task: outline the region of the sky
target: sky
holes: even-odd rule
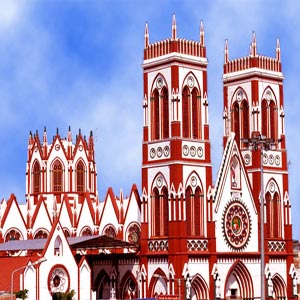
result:
[[[92,129],[95,139],[99,194],[101,199],[105,197],[108,187],[112,187],[117,196],[122,188],[124,196],[129,195],[133,183],[138,185],[140,191],[142,147],[142,115],[143,83],[142,70],[145,24],[148,22],[150,43],[171,37],[172,15],[176,15],[177,37],[199,41],[199,28],[203,19],[208,61],[208,92],[213,169],[215,179],[221,160],[222,151],[223,119],[222,73],[224,58],[224,42],[228,38],[230,59],[248,55],[253,30],[256,34],[258,54],[275,57],[276,38],[280,38],[282,66],[285,77],[284,83],[285,119],[289,166],[289,193],[292,205],[293,238],[299,239],[299,228],[300,162],[298,154],[300,147],[298,135],[300,128],[299,103],[300,69],[300,1],[263,0],[216,0],[212,1],[190,0],[154,0],[148,1],[126,0],[0,0],[0,199],[8,199],[13,192],[21,204],[25,202],[27,146],[29,133],[38,131],[41,138],[45,125],[50,142],[58,127],[61,137],[66,137],[70,125],[74,140],[79,130],[88,137]]]

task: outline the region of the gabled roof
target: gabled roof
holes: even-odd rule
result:
[[[67,239],[68,243],[72,249],[78,250],[83,249],[103,249],[124,248],[137,248],[138,246],[137,244],[133,244],[119,239],[114,238],[104,235],[99,236],[98,234],[93,236],[89,236],[69,237]],[[46,244],[47,239],[31,239],[29,240],[15,240],[0,244],[0,251],[10,251],[31,250],[43,250]]]

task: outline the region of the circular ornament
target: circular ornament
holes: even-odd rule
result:
[[[163,148],[159,147],[157,149],[157,156],[160,158],[162,155],[162,149]]]
[[[192,186],[195,187],[197,184],[197,180],[196,176],[192,176],[190,181]]]
[[[236,97],[237,101],[241,101],[243,98],[243,91],[241,90],[240,89],[237,93]]]
[[[156,181],[157,186],[160,188],[162,186],[163,180],[161,176],[159,176]]]
[[[274,182],[271,182],[270,185],[270,190],[273,194],[275,191],[275,186]]]
[[[190,88],[193,88],[194,86],[194,78],[191,76],[190,75],[187,79],[187,83]]]
[[[250,232],[251,228],[250,218],[248,212],[242,203],[238,202],[231,202],[225,209],[224,217],[223,222],[223,228],[224,234],[229,245],[229,246],[235,250],[239,250],[245,247],[249,239]]]
[[[189,149],[187,145],[184,145],[183,148],[183,155],[186,156],[189,154]]]
[[[193,158],[196,154],[196,149],[193,145],[190,149],[190,153]]]
[[[155,157],[156,152],[154,148],[151,148],[150,151],[150,157],[153,158]]]
[[[170,156],[169,155],[170,149],[169,151],[169,146],[165,146],[163,150],[165,158],[166,157]]]
[[[163,87],[163,78],[162,77],[158,77],[156,83],[157,88],[160,89]]]
[[[265,152],[263,155],[263,163],[266,164],[268,163],[268,156]]]
[[[249,153],[248,155],[247,153],[244,157],[244,161],[246,165],[250,165],[249,164],[251,160]]]
[[[198,157],[202,157],[203,155],[203,149],[200,145],[197,149],[197,153]]]

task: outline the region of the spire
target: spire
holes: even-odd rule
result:
[[[201,20],[200,23],[200,43],[203,47],[205,46],[204,35],[204,29],[203,20]]]
[[[257,51],[256,39],[256,35],[254,31],[252,33],[252,40],[251,47],[251,51],[250,55],[252,56],[256,56],[257,52],[256,49]]]
[[[225,39],[225,43],[224,56],[224,62],[225,64],[228,63],[229,59],[228,46],[228,39]]]
[[[144,46],[146,49],[149,45],[149,36],[148,29],[148,25],[147,21],[145,27],[144,40],[145,44]]]
[[[172,25],[172,39],[175,40],[177,39],[177,32],[176,19],[175,14],[173,14]]]
[[[28,144],[28,145],[32,145],[33,143],[33,138],[31,130],[29,133]]]
[[[71,126],[69,126],[68,129],[68,142],[72,142],[72,135],[71,130]]]
[[[281,56],[280,43],[279,38],[277,38],[276,43],[276,59],[279,61],[281,61]]]
[[[47,143],[47,137],[46,126],[44,126],[43,140],[43,144],[46,145]]]

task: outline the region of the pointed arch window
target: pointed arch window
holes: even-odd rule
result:
[[[277,109],[276,105],[274,101],[270,101],[270,106],[269,104],[270,110],[270,137],[276,140],[278,139],[277,134],[277,129],[278,131],[277,124]]]
[[[270,238],[281,238],[282,236],[281,221],[281,205],[279,196],[277,192],[272,197],[270,193],[266,193],[266,198],[269,208],[269,217],[268,224],[269,228]]]
[[[189,100],[190,96],[189,91],[187,87],[186,86],[183,90],[182,97],[182,134],[184,138],[189,138],[190,136],[190,102]]]
[[[240,123],[239,106],[238,102],[236,101],[235,101],[232,106],[231,115],[231,121],[232,119],[231,127],[231,131],[235,133],[236,142],[240,140],[240,131],[239,127]]]
[[[76,180],[77,192],[84,192],[85,190],[85,170],[84,163],[81,161],[79,161],[76,167]]]
[[[168,193],[166,188],[163,188],[161,195],[156,187],[153,192],[153,214],[154,218],[153,231],[154,236],[158,237],[160,236],[164,236],[168,235]]]
[[[203,195],[201,192],[201,188],[197,187],[194,194],[192,194],[192,190],[189,186],[186,192],[186,231],[188,236],[204,236],[204,208]]]
[[[54,255],[57,256],[62,256],[63,254],[63,245],[62,240],[60,236],[57,236],[54,243]]]
[[[193,138],[197,139],[200,138],[199,133],[200,123],[201,119],[200,114],[200,109],[198,92],[196,88],[195,87],[192,91],[191,95],[192,99],[192,124]]]
[[[268,111],[269,109],[267,101],[265,99],[262,101],[261,116],[261,122],[262,126],[261,131],[263,136],[269,137],[268,132]]]
[[[244,139],[246,139],[250,137],[249,130],[249,106],[247,101],[245,100],[243,100],[241,104],[241,122],[242,126],[241,130],[242,130],[241,134],[241,138]]]
[[[163,139],[168,138],[169,138],[169,107],[168,92],[166,88],[164,87],[162,91],[162,137]]]
[[[52,174],[52,180],[53,188],[53,192],[62,192],[63,190],[63,170],[62,163],[58,160],[56,160],[53,165]]]
[[[41,174],[40,165],[38,161],[35,161],[34,165],[33,166],[33,193],[37,193],[41,192],[41,177],[40,179]]]
[[[151,106],[152,108],[152,124],[151,128],[152,134],[152,140],[160,139],[159,138],[160,123],[159,106],[159,93],[157,89],[154,90]]]
[[[262,134],[269,138],[273,138],[275,140],[279,139],[278,138],[278,108],[276,104],[276,101],[274,101],[274,97],[273,93],[269,90],[267,90],[265,94],[265,98],[262,99],[261,108],[261,130]]]

